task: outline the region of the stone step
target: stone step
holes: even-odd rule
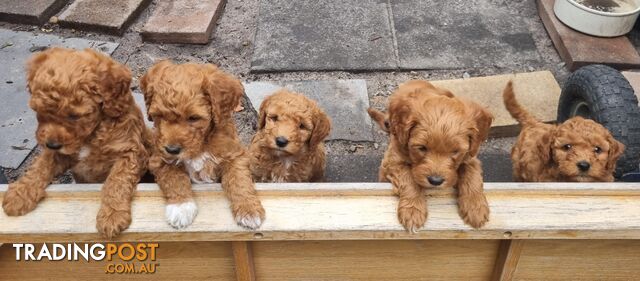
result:
[[[95,31],[118,35],[121,35],[132,21],[147,7],[151,0],[75,0],[59,17],[59,24],[64,27],[70,27],[83,30]]]
[[[217,20],[224,9],[227,0],[166,0],[158,3],[154,11],[145,24],[141,32],[142,39],[146,41],[168,43],[181,43],[204,44],[209,42],[213,28]]]
[[[26,89],[26,83],[25,64],[29,57],[39,50],[51,46],[57,46],[77,49],[92,48],[99,50],[110,55],[120,44],[77,38],[66,38],[45,34],[34,34],[30,32],[18,32],[0,29],[0,45],[4,46],[0,54],[0,64],[5,68],[0,73],[0,91],[3,97],[0,107],[0,142],[0,167],[16,169],[29,154],[36,145],[35,134],[37,123],[34,112],[28,107],[29,94]]]
[[[0,21],[30,24],[41,24],[49,20],[50,17],[54,15],[63,7],[64,7],[69,0],[2,0],[0,3]]]
[[[568,68],[572,71],[582,66],[592,64],[605,64],[618,69],[631,68],[640,68],[640,56],[634,47],[626,36],[621,36],[613,38],[603,38],[587,35],[574,30],[560,22],[556,17],[553,11],[555,0],[536,0],[538,4],[538,9],[540,17],[559,54],[565,62]]]

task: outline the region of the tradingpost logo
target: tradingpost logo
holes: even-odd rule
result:
[[[156,256],[159,243],[111,243],[79,244],[75,243],[71,244],[46,243],[41,245],[39,249],[35,244],[12,244],[16,254],[16,261],[35,262],[44,260],[53,261],[60,261],[64,260],[69,261],[107,261],[103,271],[107,274],[151,274],[155,273],[160,264],[156,262]]]

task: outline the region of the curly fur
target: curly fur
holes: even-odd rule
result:
[[[289,92],[285,90],[280,90],[265,99],[261,105],[259,113],[259,128],[250,145],[251,163],[251,169],[255,180],[265,182],[305,182],[310,181],[315,182],[324,180],[325,160],[325,154],[324,139],[328,136],[331,125],[330,119],[316,103],[302,95]],[[278,137],[286,139],[288,143],[283,147],[279,147],[275,142]]]
[[[38,125],[36,136],[38,143],[43,149],[25,174],[9,186],[3,202],[3,210],[9,215],[23,215],[34,209],[39,201],[45,197],[45,189],[54,177],[70,169],[77,182],[103,182],[101,207],[97,215],[97,230],[106,237],[114,237],[129,226],[131,219],[131,201],[135,186],[146,169],[148,155],[143,142],[146,132],[141,111],[135,104],[129,88],[131,80],[130,70],[104,55],[89,49],[82,51],[54,48],[34,55],[28,63],[27,73],[28,88],[31,94],[29,105],[37,114]],[[47,148],[47,143],[61,145],[58,149]]]
[[[379,177],[380,181],[387,181],[392,183],[395,193],[399,196],[398,217],[401,224],[410,232],[415,232],[424,225],[427,215],[427,208],[424,193],[424,188],[435,188],[427,177],[440,177],[443,181],[437,187],[457,187],[459,212],[465,222],[475,228],[483,226],[489,220],[489,207],[483,192],[483,184],[481,164],[477,157],[481,143],[487,139],[493,117],[488,111],[476,103],[458,98],[447,90],[435,87],[427,81],[414,80],[401,84],[390,98],[387,123],[385,114],[374,109],[369,109],[369,114],[382,128],[390,132],[390,142],[381,165]]]
[[[144,95],[149,117],[154,123],[153,142],[149,164],[149,168],[165,195],[168,206],[167,219],[172,226],[180,228],[190,224],[197,212],[192,205],[183,203],[194,201],[191,186],[192,181],[198,183],[220,181],[231,203],[232,212],[238,224],[250,228],[257,228],[264,221],[265,213],[256,193],[249,168],[249,155],[240,142],[232,116],[233,111],[245,95],[241,82],[210,64],[177,64],[167,61],[162,61],[153,66],[141,79],[141,85]],[[180,153],[170,154],[166,147],[180,148]],[[185,210],[173,211],[175,206],[187,206]],[[189,216],[182,219],[175,216]]]
[[[613,175],[617,161],[624,151],[624,145],[613,138],[609,131],[601,125],[593,121],[579,117],[574,117],[558,125],[546,124],[537,120],[518,104],[513,89],[513,84],[510,80],[503,93],[504,104],[514,119],[521,123],[522,129],[516,143],[512,148],[513,178],[517,181],[534,182],[549,181],[586,182],[610,182],[614,180]],[[579,162],[587,162],[590,167],[585,171],[581,171],[578,167]]]

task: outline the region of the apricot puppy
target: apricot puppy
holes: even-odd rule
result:
[[[251,163],[251,169],[255,180],[265,182],[317,182],[324,180],[325,162],[325,154],[324,139],[328,136],[331,124],[330,120],[314,101],[300,94],[290,92],[283,89],[266,98],[261,104],[259,112],[259,128],[250,145]]]
[[[624,145],[615,139],[606,128],[594,121],[578,117],[574,117],[559,125],[546,124],[537,120],[517,102],[513,89],[513,84],[510,80],[503,93],[504,103],[511,116],[519,122],[522,128],[517,141],[512,149],[513,177],[515,181],[534,182],[556,181],[571,182],[610,182],[614,180],[614,173],[617,161],[624,151]]]
[[[373,109],[369,109],[370,116],[384,129],[390,132],[390,142],[381,164],[379,176],[380,181],[390,181],[395,192],[399,197],[397,213],[400,223],[410,232],[415,232],[424,225],[427,217],[427,206],[424,192],[426,188],[442,187],[446,188],[453,187],[458,188],[458,203],[460,215],[465,222],[475,228],[481,227],[488,221],[490,210],[483,192],[483,181],[481,164],[477,157],[481,143],[487,139],[493,116],[485,109],[476,103],[457,98],[449,91],[434,86],[427,81],[413,80],[400,85],[390,98],[388,110],[388,122],[385,114]]]
[[[104,182],[102,189],[102,202],[96,221],[97,230],[107,238],[114,237],[127,228],[131,222],[131,202],[135,186],[146,169],[148,155],[143,142],[143,136],[146,132],[141,111],[134,102],[130,89],[131,76],[128,69],[107,56],[90,49],[79,51],[57,48],[53,48],[34,55],[27,64],[27,87],[31,94],[29,105],[37,114],[38,125],[36,136],[38,143],[43,149],[23,176],[10,185],[3,201],[3,208],[6,214],[12,216],[23,215],[36,208],[37,202],[45,197],[45,189],[55,177],[70,169],[76,181],[80,183]]]
[[[176,228],[183,228],[191,224],[197,213],[197,207],[193,198],[191,182],[200,183],[220,182],[231,204],[232,214],[239,225],[252,229],[258,228],[265,219],[265,212],[257,196],[249,167],[249,155],[240,142],[232,116],[233,111],[239,104],[244,95],[244,90],[240,81],[211,64],[201,64],[187,63],[178,65],[167,61],[162,61],[153,66],[142,78],[140,83],[144,94],[149,117],[154,123],[152,154],[149,161],[149,167],[166,198],[166,217],[169,224]]]

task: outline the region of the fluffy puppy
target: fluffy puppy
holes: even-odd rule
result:
[[[379,180],[391,182],[395,193],[399,196],[397,213],[400,222],[409,232],[415,232],[424,225],[427,217],[427,206],[424,192],[426,188],[442,187],[446,188],[453,187],[458,188],[458,199],[459,213],[465,222],[475,228],[483,226],[489,219],[489,207],[483,192],[483,181],[481,164],[477,157],[481,143],[487,139],[493,116],[485,109],[476,103],[456,98],[451,92],[434,86],[426,81],[415,80],[401,84],[390,98],[388,110],[388,122],[385,114],[373,109],[369,109],[370,115],[382,128],[390,133],[390,142],[379,171]]]
[[[197,207],[193,198],[191,182],[200,183],[220,182],[230,202],[233,215],[239,225],[253,229],[258,228],[264,220],[265,212],[257,196],[249,167],[249,155],[240,142],[232,116],[233,112],[245,94],[241,82],[220,70],[214,65],[189,63],[178,65],[165,60],[153,66],[141,79],[141,89],[143,90],[149,117],[154,123],[153,146],[149,163],[149,168],[166,197],[166,217],[169,224],[176,228],[183,228],[191,224],[197,213]]]
[[[522,128],[516,143],[512,148],[513,178],[517,181],[529,182],[552,181],[575,182],[610,182],[614,180],[613,175],[617,161],[624,151],[624,145],[613,138],[609,131],[601,125],[593,121],[579,117],[574,117],[559,125],[546,124],[537,120],[517,102],[513,89],[513,84],[510,80],[503,93],[504,103],[511,116],[519,122]]]
[[[70,169],[77,182],[104,182],[102,189],[102,203],[97,216],[97,230],[106,237],[113,237],[128,227],[131,221],[131,200],[137,183],[145,170],[148,156],[143,141],[146,131],[141,111],[134,102],[130,89],[131,76],[129,70],[109,57],[89,49],[82,51],[54,48],[34,55],[28,63],[27,72],[28,88],[31,94],[29,105],[37,114],[38,125],[36,136],[38,143],[43,149],[25,174],[9,186],[3,201],[4,212],[12,216],[23,215],[34,209],[36,205],[45,195],[45,189],[54,177]]]
[[[330,120],[316,102],[300,94],[290,92],[283,89],[266,98],[261,104],[259,112],[259,128],[250,145],[251,163],[251,170],[255,180],[265,182],[317,182],[324,180],[325,160],[325,154],[324,139],[328,136],[331,125]]]

